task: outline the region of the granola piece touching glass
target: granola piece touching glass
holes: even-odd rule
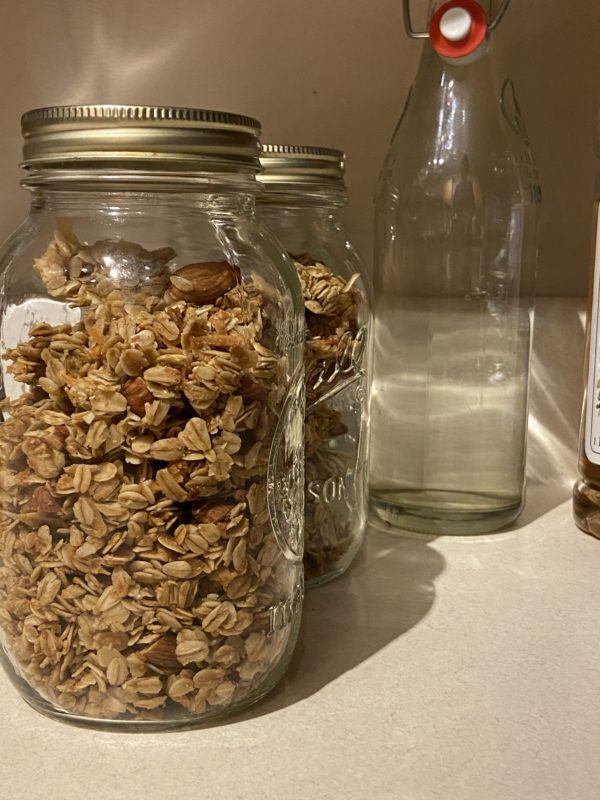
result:
[[[295,256],[294,260],[303,291],[306,323],[305,364],[307,411],[305,421],[305,571],[308,580],[332,573],[348,551],[356,544],[349,516],[354,511],[347,505],[346,486],[353,459],[343,442],[350,429],[344,421],[345,407],[337,402],[341,397],[345,399],[344,390],[360,377],[364,344],[358,318],[359,306],[354,287],[359,277],[357,272],[348,280],[344,280],[323,264],[305,256]],[[346,503],[346,509],[340,512],[339,504]]]

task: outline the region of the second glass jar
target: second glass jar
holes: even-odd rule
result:
[[[308,585],[320,584],[339,575],[350,565],[363,540],[368,510],[366,431],[368,420],[367,361],[370,317],[367,285],[359,256],[348,240],[339,213],[348,200],[344,179],[344,152],[335,149],[286,145],[264,145],[261,160],[264,172],[258,177],[266,187],[258,202],[259,215],[283,245],[295,263],[303,290],[306,322],[305,367],[306,382],[305,455],[305,577]]]

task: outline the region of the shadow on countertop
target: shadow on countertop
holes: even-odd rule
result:
[[[342,674],[350,670],[414,627],[427,615],[435,600],[435,580],[444,570],[445,560],[431,545],[436,537],[394,535],[385,532],[385,523],[370,525],[363,548],[348,572],[331,583],[306,591],[302,626],[296,650],[284,679],[266,699],[235,721],[241,721],[274,712],[311,696]]]
[[[445,568],[445,558],[431,546],[437,537],[413,536],[404,532],[393,536],[388,525],[372,520],[361,552],[347,574],[327,585],[307,591],[302,626],[296,650],[286,675],[277,688],[260,704],[234,720],[241,721],[274,712],[311,696],[341,675],[361,663],[418,624],[432,608],[436,596],[435,581]],[[570,497],[575,472],[581,399],[581,380],[584,338],[584,302],[578,298],[542,298],[537,304],[531,384],[528,461],[528,492],[526,505],[519,519],[506,531],[476,539],[480,548],[497,537],[518,531],[551,511]],[[461,541],[472,547],[473,537],[466,537]]]

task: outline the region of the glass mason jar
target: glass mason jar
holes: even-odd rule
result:
[[[600,311],[600,172],[597,172],[595,183],[595,198],[592,221],[593,239],[591,258],[587,314],[583,403],[581,420],[578,468],[579,477],[573,488],[573,514],[576,523],[581,530],[600,539],[600,329],[599,325]],[[596,118],[594,145],[596,155],[600,158],[600,112]]]
[[[429,534],[476,534],[494,531],[512,522],[522,510],[524,495],[529,372],[537,249],[537,216],[542,193],[512,83],[498,67],[494,31],[506,2],[489,25],[483,9],[473,0],[451,3],[430,2],[431,34],[425,39],[419,70],[397,127],[381,173],[376,203],[376,248],[373,274],[375,313],[370,483],[372,503],[378,515],[395,526]],[[444,26],[473,14],[466,43],[443,40]]]
[[[1,345],[3,388],[0,428],[0,653],[6,672],[28,702],[43,713],[81,724],[150,729],[187,727],[215,720],[260,698],[281,678],[295,643],[302,602],[303,370],[303,306],[298,277],[278,244],[256,223],[255,202],[259,123],[246,117],[193,109],[120,106],[78,106],[35,110],[23,116],[25,185],[32,193],[31,214],[2,249]]]
[[[259,215],[283,245],[295,263],[303,289],[306,321],[305,367],[307,400],[305,426],[305,578],[309,586],[334,578],[346,569],[359,549],[364,536],[368,508],[366,431],[368,419],[368,401],[366,359],[369,319],[368,293],[360,259],[347,237],[338,211],[348,202],[344,178],[344,153],[336,149],[283,145],[264,145],[261,160],[264,171],[258,178],[266,187],[258,202]]]

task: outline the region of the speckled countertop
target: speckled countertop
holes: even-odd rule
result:
[[[578,532],[571,520],[570,488],[574,475],[581,384],[582,302],[557,299],[540,301],[530,430],[529,501],[515,530],[477,539],[397,537],[372,526],[364,549],[348,576],[308,594],[300,642],[287,678],[266,701],[227,726],[181,733],[140,735],[100,733],[73,728],[42,718],[27,707],[2,675],[0,679],[0,798],[8,800],[116,800],[143,797],[147,800],[189,800],[196,798],[315,800],[598,800],[600,790],[600,543]]]

